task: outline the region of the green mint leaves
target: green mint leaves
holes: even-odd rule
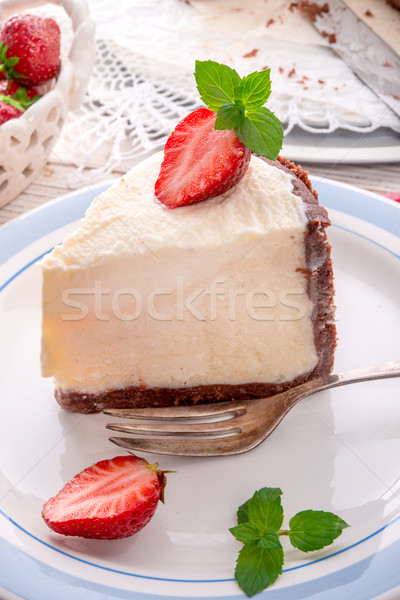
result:
[[[344,520],[329,512],[309,510],[298,512],[289,522],[289,530],[282,530],[283,516],[283,508],[281,502],[282,491],[278,488],[270,488],[266,487],[255,492],[249,500],[239,507],[237,514],[238,525],[230,529],[231,534],[244,545],[239,553],[236,566],[235,577],[242,590],[249,596],[259,593],[274,582],[282,572],[284,561],[284,552],[280,540],[280,536],[288,536],[293,546],[305,552],[321,549],[334,541],[348,525]]]
[[[209,60],[207,61],[196,61],[195,76],[197,87],[201,98],[205,105],[216,113],[215,129],[234,129],[237,136],[245,146],[257,154],[272,160],[275,160],[282,146],[283,136],[283,130],[280,122],[274,114],[264,106],[268,99],[271,92],[270,69],[259,72],[255,72],[241,78],[234,68]]]

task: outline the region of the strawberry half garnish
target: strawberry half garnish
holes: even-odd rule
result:
[[[127,537],[136,533],[146,525],[154,515],[159,500],[164,501],[163,495],[166,482],[165,472],[157,469],[158,464],[149,465],[144,459],[131,455],[100,461],[73,477],[56,496],[48,500],[43,506],[42,515],[47,525],[53,530],[64,535],[101,539],[117,539]]]
[[[155,184],[155,195],[164,205],[170,208],[193,204],[221,194],[225,192],[237,184],[244,175],[248,167],[251,155],[251,151],[240,141],[233,130],[214,130],[216,113],[208,108],[200,108],[191,113],[180,122],[168,139],[164,151],[164,158],[158,178]]]

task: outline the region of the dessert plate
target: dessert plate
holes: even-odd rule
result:
[[[152,461],[159,461],[161,468],[177,471],[168,476],[165,505],[160,505],[152,522],[137,535],[117,542],[62,537],[48,530],[41,518],[41,506],[75,474],[93,462],[120,453],[108,440],[105,415],[80,415],[61,411],[53,398],[52,382],[41,378],[39,367],[40,325],[40,276],[35,263],[76,226],[93,197],[107,186],[101,186],[67,195],[14,221],[0,231],[0,306],[1,356],[0,399],[0,595],[3,600],[22,598],[29,600],[121,599],[148,600],[208,598],[229,600],[244,597],[232,577],[239,546],[227,529],[235,524],[236,508],[262,486],[281,487],[286,526],[293,513],[309,508],[333,511],[351,525],[330,547],[306,555],[285,544],[284,572],[275,584],[257,596],[269,600],[337,600],[399,599],[400,595],[400,465],[400,409],[398,380],[371,382],[320,393],[298,404],[271,437],[251,452],[240,456],[205,459],[147,456]],[[333,224],[328,234],[333,247],[339,343],[335,370],[358,368],[399,358],[400,206],[373,194],[325,179],[313,179],[322,203],[329,208]]]

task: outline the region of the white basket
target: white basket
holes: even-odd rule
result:
[[[12,119],[0,126],[0,207],[14,199],[33,181],[46,162],[50,152],[60,134],[67,111],[78,107],[83,99],[94,60],[95,53],[94,38],[94,25],[90,18],[86,0],[47,0],[47,2],[30,0],[0,0],[0,22],[12,15],[48,3],[63,7],[72,21],[73,37],[68,56],[62,56],[60,72],[54,88],[28,109],[21,117]]]

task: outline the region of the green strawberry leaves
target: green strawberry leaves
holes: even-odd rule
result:
[[[259,72],[255,72],[241,78],[234,68],[209,60],[207,61],[196,61],[195,76],[197,87],[202,100],[209,108],[217,113],[215,125],[216,130],[233,129],[242,143],[258,155],[275,160],[282,146],[283,136],[282,126],[278,118],[268,109],[264,107],[271,93],[270,69]]]
[[[329,512],[309,510],[298,512],[289,522],[290,530],[282,530],[283,514],[283,508],[281,502],[282,491],[278,488],[270,488],[266,487],[255,492],[253,496],[238,508],[237,515],[238,525],[230,529],[231,534],[244,545],[239,553],[235,571],[235,577],[242,590],[249,596],[259,593],[274,582],[282,572],[284,561],[284,553],[280,540],[280,536],[288,536],[293,546],[305,552],[320,549],[332,543],[348,525],[344,520]]]
[[[4,71],[4,73],[7,79],[14,78],[12,79],[17,79],[23,77],[19,73],[15,71],[14,67],[19,61],[19,57],[13,57],[7,58],[7,54],[8,46],[3,43],[5,42],[0,41],[0,71]]]
[[[24,108],[20,102],[12,98],[12,97],[1,94],[0,95],[0,101],[4,103],[14,107],[22,112],[24,111]]]
[[[22,112],[24,111],[41,98],[41,95],[36,95],[31,98],[28,97],[27,92],[25,88],[20,87],[12,96],[0,94],[0,101],[10,105],[16,108]]]

